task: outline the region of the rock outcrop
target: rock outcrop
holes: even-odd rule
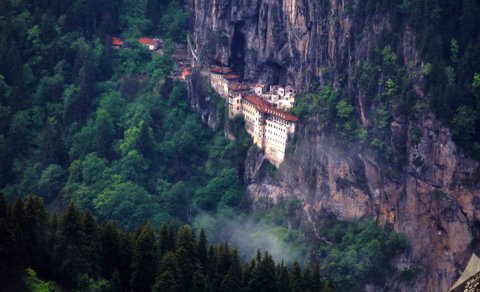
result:
[[[346,220],[369,216],[392,226],[407,237],[412,247],[408,255],[397,260],[398,269],[414,269],[418,271],[416,278],[409,282],[392,281],[391,285],[402,291],[446,291],[456,279],[473,251],[479,251],[480,221],[480,187],[473,178],[479,166],[478,162],[470,159],[453,143],[449,130],[426,109],[414,120],[394,114],[390,126],[392,150],[400,157],[405,157],[402,166],[396,175],[388,175],[388,169],[399,168],[387,165],[368,149],[357,147],[339,149],[329,135],[318,128],[318,118],[314,115],[297,128],[295,149],[285,160],[277,174],[273,176],[261,169],[262,154],[251,152],[247,160],[245,174],[249,194],[253,202],[274,203],[285,198],[296,197],[302,202],[304,218],[315,226],[318,216],[324,213],[334,214],[339,219]],[[366,100],[366,90],[354,77],[360,65],[382,40],[383,35],[393,33],[389,13],[358,18],[353,12],[359,1],[313,0],[192,0],[191,6],[195,45],[200,58],[196,68],[206,64],[233,64],[246,80],[259,80],[271,83],[290,84],[304,92],[316,85],[324,85],[327,81],[346,90],[355,102],[360,121],[364,127],[369,127],[368,113],[373,110]],[[423,92],[422,64],[415,35],[405,23],[401,31],[397,33],[398,53],[406,67],[406,74],[415,76],[412,86],[418,100],[425,99]],[[194,100],[193,105],[208,123],[211,110]],[[419,129],[421,138],[413,139],[412,128]],[[378,288],[368,286],[368,290],[374,291]]]

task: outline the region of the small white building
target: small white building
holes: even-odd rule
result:
[[[138,42],[149,50],[152,51],[154,51],[158,49],[159,47],[159,40],[150,38],[143,37],[138,39]]]

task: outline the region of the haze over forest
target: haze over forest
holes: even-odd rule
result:
[[[0,279],[2,291],[410,291],[446,291],[458,280],[472,254],[480,254],[480,17],[480,2],[473,0],[450,1],[442,0],[279,1],[184,0],[0,0]]]

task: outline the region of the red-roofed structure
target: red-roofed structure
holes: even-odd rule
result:
[[[227,74],[226,76],[225,74],[225,79],[228,80],[232,80],[239,79],[240,77],[239,75],[233,74]]]
[[[157,50],[159,46],[159,41],[155,39],[143,37],[138,39],[138,42],[149,49],[150,50]]]
[[[285,111],[278,109],[274,108],[271,104],[257,96],[253,95],[249,95],[244,97],[244,99],[254,105],[257,110],[262,113],[265,113],[270,114],[284,120],[292,122],[297,122],[298,118],[295,116]]]
[[[244,91],[249,90],[251,89],[251,85],[245,83],[235,82],[236,83],[231,83],[229,86],[229,90],[234,91]]]
[[[211,73],[219,74],[223,75],[228,74],[234,71],[233,70],[233,69],[229,67],[215,67],[211,68]]]
[[[115,47],[119,47],[119,48],[124,46],[124,42],[121,38],[117,37],[112,37],[111,44],[111,45]]]
[[[185,68],[183,69],[180,77],[179,78],[183,80],[187,80],[186,79],[191,73],[190,68],[186,67],[188,68]]]

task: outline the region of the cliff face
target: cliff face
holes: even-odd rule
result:
[[[409,283],[392,281],[392,285],[403,291],[446,291],[457,278],[473,251],[480,251],[478,241],[480,230],[480,186],[472,184],[471,179],[478,168],[478,162],[468,159],[453,142],[449,131],[426,109],[414,120],[392,113],[390,144],[396,156],[405,157],[399,174],[393,177],[386,174],[389,167],[368,149],[357,147],[338,149],[330,136],[318,126],[319,116],[312,115],[298,127],[295,150],[288,155],[279,172],[273,178],[261,170],[262,154],[250,153],[246,163],[245,179],[253,202],[277,201],[285,198],[296,197],[303,203],[303,218],[313,224],[315,232],[322,233],[315,227],[321,214],[330,213],[343,220],[369,216],[391,225],[406,236],[412,247],[410,253],[395,262],[400,270],[414,268],[418,270],[417,277]],[[324,85],[327,81],[343,89],[353,98],[362,126],[369,127],[369,114],[373,109],[366,100],[366,89],[354,78],[361,64],[381,41],[384,35],[393,33],[389,13],[360,18],[353,13],[354,8],[343,1],[329,0],[314,1],[310,0],[194,0],[191,4],[195,45],[203,65],[218,63],[235,65],[245,79],[294,85],[299,91],[308,91],[313,84]],[[406,66],[406,74],[413,76],[412,88],[419,101],[424,99],[424,86],[421,72],[422,64],[415,35],[405,23],[402,30],[396,33],[398,54]],[[198,95],[192,103],[203,116],[208,116],[208,107],[203,107]],[[411,136],[413,128],[420,130],[420,139]]]

